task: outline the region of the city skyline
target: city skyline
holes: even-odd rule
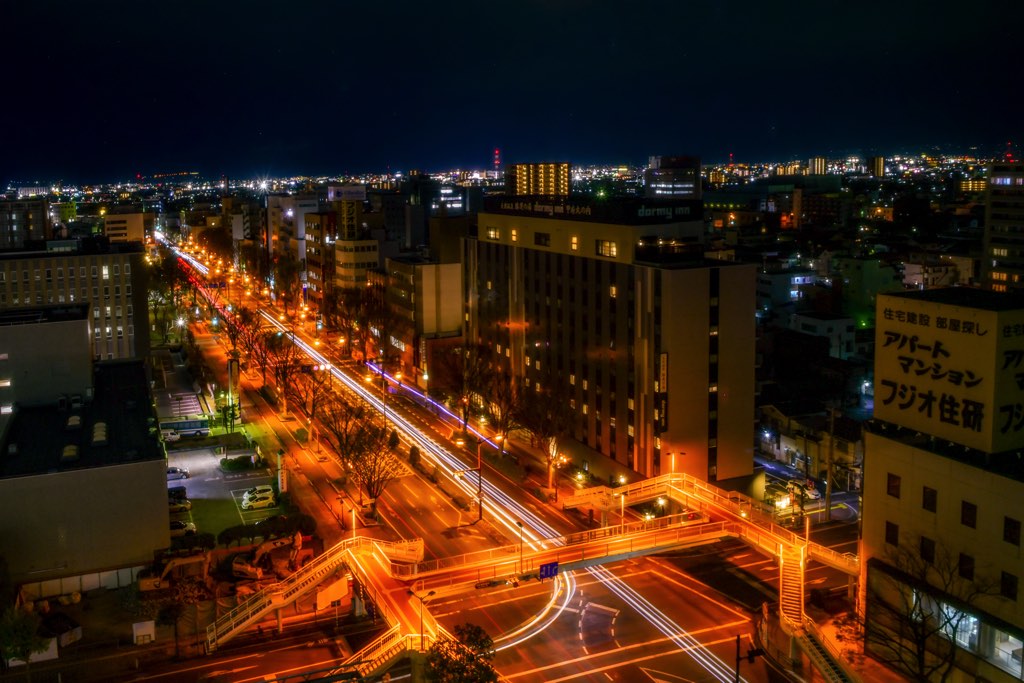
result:
[[[697,7],[652,3],[627,8],[614,3],[577,1],[553,7],[527,2],[505,7],[462,5],[440,8],[400,2],[387,7],[303,8],[284,13],[268,3],[232,8],[180,4],[155,10],[116,2],[101,12],[63,3],[9,7],[13,37],[0,51],[17,75],[7,86],[18,106],[4,108],[0,122],[9,133],[0,181],[108,182],[173,171],[196,171],[206,177],[315,175],[461,167],[486,169],[496,147],[506,162],[566,159],[579,163],[641,163],[651,154],[692,154],[708,160],[790,159],[844,153],[872,154],[939,146],[993,155],[1019,136],[1020,77],[1008,67],[1015,62],[1010,30],[1023,10],[1012,3],[984,3],[967,18],[952,2],[887,8],[879,13],[847,6],[790,5],[784,10],[743,2]]]

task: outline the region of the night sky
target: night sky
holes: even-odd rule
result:
[[[570,160],[576,163],[643,163],[649,154],[697,154],[704,162],[779,160],[831,154],[913,152],[935,147],[995,155],[1008,140],[1018,142],[1024,123],[1024,53],[1020,40],[1024,1],[850,2],[527,0],[508,2],[345,1],[243,2],[58,2],[7,0],[0,11],[0,55],[5,73],[0,112],[3,133],[0,182],[104,182],[175,171],[197,171],[210,178],[328,174],[488,167],[495,146],[506,161]]]

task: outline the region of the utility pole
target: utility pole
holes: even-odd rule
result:
[[[831,508],[833,469],[834,444],[835,440],[834,434],[835,422],[835,408],[830,405],[829,410],[830,419],[829,422],[829,447],[827,455],[826,472],[825,513],[825,522],[831,522]]]

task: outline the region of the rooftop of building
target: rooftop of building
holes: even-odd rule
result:
[[[1024,292],[1011,292],[1001,293],[988,290],[966,287],[948,287],[922,290],[914,290],[903,292],[891,292],[884,295],[901,298],[911,299],[933,303],[958,306],[996,312],[1024,309]]]
[[[55,306],[48,306],[37,308],[13,309],[6,309],[0,310],[0,326],[12,325],[65,322],[88,319],[89,304],[85,303],[78,304],[67,304]]]
[[[1024,483],[1024,448],[992,453],[976,449],[906,427],[877,419],[872,419],[864,423],[865,430],[914,448],[954,460],[973,467]]]
[[[563,196],[498,195],[484,198],[484,207],[481,213],[515,215],[549,219],[639,226],[686,222],[703,220],[703,205],[700,199],[617,197],[600,198],[581,195]]]
[[[824,321],[852,320],[851,316],[844,315],[827,312],[815,311],[798,311],[793,314],[802,318]]]
[[[145,366],[139,359],[96,363],[94,367],[94,398],[77,407],[73,399],[45,406],[21,407],[16,408],[6,441],[0,451],[0,478],[30,476],[79,469],[107,466],[165,458],[165,452],[159,434]],[[66,446],[77,446],[75,457],[65,457]],[[100,431],[105,432],[105,439],[93,438]]]
[[[111,242],[106,236],[98,235],[72,237],[65,239],[33,240],[27,240],[22,248],[0,250],[0,260],[11,260],[44,256],[71,256],[91,254],[116,254],[143,253],[145,248],[141,241]]]

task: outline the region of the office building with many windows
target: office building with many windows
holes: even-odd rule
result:
[[[104,237],[85,238],[36,242],[21,249],[0,252],[0,310],[29,308],[50,305],[86,303],[90,305],[92,356],[99,360],[147,357],[150,349],[147,292],[148,275],[145,268],[144,250],[141,242],[112,243]]]
[[[1024,290],[1024,164],[1017,162],[993,164],[989,169],[982,268],[983,286],[995,291]]]
[[[753,437],[755,266],[703,259],[701,202],[697,200],[654,201],[638,199],[607,200],[500,197],[487,200],[479,218],[478,238],[465,240],[466,342],[483,344],[504,361],[510,374],[527,391],[547,390],[549,382],[568,398],[574,418],[573,442],[565,451],[580,467],[655,475],[675,468],[715,482],[751,474]]]
[[[567,162],[544,162],[542,163],[523,163],[511,165],[506,171],[506,193],[520,196],[531,196],[535,195],[550,196],[568,196],[571,192],[571,164]]]

